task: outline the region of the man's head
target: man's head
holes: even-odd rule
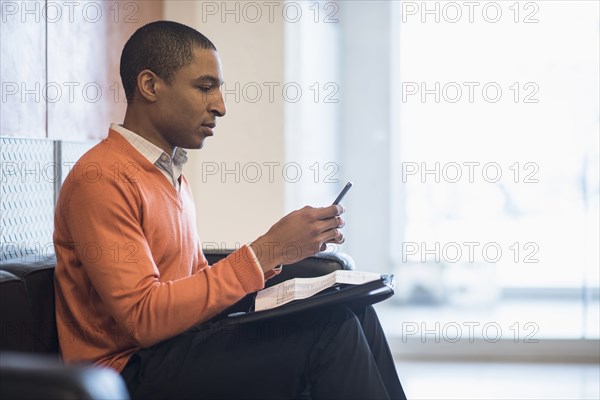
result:
[[[128,103],[128,115],[131,108],[136,110],[136,128],[145,132],[137,132],[166,150],[176,147],[193,148],[201,148],[205,137],[212,135],[216,117],[224,115],[226,111],[221,92],[222,78],[220,60],[213,43],[199,32],[192,28],[175,22],[165,21],[158,21],[146,25],[137,30],[125,44],[121,57],[120,72]],[[143,118],[142,124],[143,128],[139,127],[140,118]]]
[[[146,25],[140,28],[129,38],[122,51],[120,66],[120,73],[126,96],[129,103],[133,102],[136,92],[138,74],[145,69],[149,69],[167,82],[171,82],[176,71],[183,66],[191,62],[194,48],[212,50],[216,51],[214,44],[202,34],[194,29],[185,25],[169,21],[157,21]]]

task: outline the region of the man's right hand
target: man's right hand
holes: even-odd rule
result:
[[[292,264],[326,249],[326,243],[335,243],[340,244],[344,242],[344,238],[339,228],[344,227],[344,222],[340,215],[345,211],[341,205],[333,205],[328,207],[316,208],[308,206],[292,212],[284,217],[271,227],[266,234],[260,236],[257,240],[250,244],[256,255],[264,272],[268,271],[281,264]]]

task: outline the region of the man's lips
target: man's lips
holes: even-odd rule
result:
[[[209,124],[204,124],[201,126],[205,129],[203,129],[207,135],[208,136],[212,136],[213,134],[213,130],[216,126],[216,123],[207,123]]]

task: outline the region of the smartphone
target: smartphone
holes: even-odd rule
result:
[[[348,182],[337,197],[333,203],[333,205],[338,205],[349,190],[353,185],[353,183],[352,182]]]

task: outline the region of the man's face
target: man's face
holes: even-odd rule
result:
[[[170,85],[163,82],[157,95],[156,110],[159,114],[152,117],[155,121],[155,125],[162,137],[173,147],[180,147],[190,149],[198,149],[203,147],[204,138],[213,135],[213,129],[216,123],[216,118],[225,115],[226,109],[221,91],[222,77],[220,59],[216,51],[197,48],[193,52],[193,59],[190,63],[180,68],[175,74]]]

